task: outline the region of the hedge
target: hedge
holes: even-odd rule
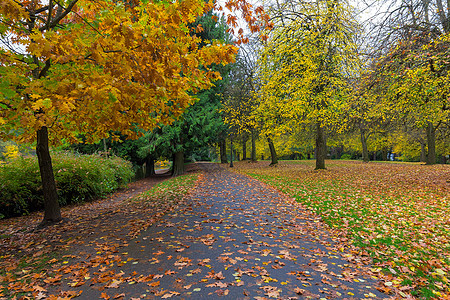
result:
[[[126,185],[134,176],[131,163],[117,157],[106,158],[98,155],[82,155],[66,152],[52,153],[52,160],[57,188],[59,202],[61,206],[88,201],[102,197]],[[30,212],[43,209],[42,185],[38,165],[37,157],[19,157],[5,163],[0,164],[0,218],[11,217],[29,214]]]

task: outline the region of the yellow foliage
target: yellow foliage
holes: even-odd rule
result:
[[[327,1],[301,4],[296,20],[287,19],[269,33],[269,39],[261,51],[258,62],[260,69],[259,76],[261,87],[256,95],[259,105],[255,113],[255,117],[261,128],[263,135],[276,136],[291,132],[302,124],[319,123],[327,127],[332,126],[340,130],[345,125],[343,121],[351,96],[351,88],[348,83],[348,77],[357,72],[359,65],[358,58],[356,54],[356,46],[353,41],[354,32],[346,29],[352,27],[356,31],[358,26],[352,19],[349,8],[343,6],[339,3],[333,6]]]
[[[3,154],[5,158],[10,160],[13,159],[14,159],[20,156],[19,149],[17,145],[11,144],[9,144],[4,147],[4,150]]]
[[[3,49],[0,55],[0,67],[2,75],[2,86],[0,90],[0,136],[6,139],[33,141],[37,130],[44,126],[49,127],[51,144],[58,144],[64,139],[73,141],[80,132],[86,134],[87,142],[93,142],[105,137],[113,130],[133,138],[138,136],[136,126],[149,131],[159,124],[169,124],[181,115],[196,99],[193,95],[200,90],[209,88],[221,76],[208,67],[213,64],[225,64],[233,62],[237,47],[212,41],[207,47],[199,47],[201,39],[190,31],[188,24],[211,9],[211,5],[199,0],[163,1],[143,1],[134,6],[120,4],[109,0],[79,0],[68,15],[56,26],[47,29],[48,7],[45,1],[23,1],[20,6],[18,1],[7,0],[0,3],[0,17],[10,34],[17,36],[15,43],[18,47],[26,50],[33,59],[25,60],[13,51]],[[28,13],[33,10],[39,10],[38,17],[32,18],[34,27],[32,32],[21,30],[23,22],[30,19]],[[54,15],[59,5],[54,3]]]

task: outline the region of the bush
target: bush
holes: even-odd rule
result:
[[[52,160],[60,206],[92,200],[106,195],[128,183],[134,175],[132,169],[131,163],[117,157],[106,158],[95,155],[81,155],[63,152],[52,154]],[[1,217],[9,217],[23,215],[43,208],[43,200],[42,187],[37,159],[37,157],[19,157],[6,163],[0,165],[0,205]]]
[[[352,156],[349,154],[346,153],[342,155],[340,159],[344,160],[348,160],[352,159]]]

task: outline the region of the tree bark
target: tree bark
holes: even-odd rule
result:
[[[389,160],[387,158],[388,150],[387,148],[383,148],[381,151],[382,154],[381,161],[385,161]]]
[[[324,128],[318,121],[317,126],[316,147],[316,170],[323,169],[327,169],[325,168],[326,148],[326,140]]]
[[[230,149],[231,147],[230,156],[230,167],[234,167],[233,162],[233,153],[234,149],[233,144],[233,139],[231,136],[230,141]]]
[[[257,161],[256,152],[256,139],[254,130],[252,127],[251,134],[251,141],[252,145],[251,154],[251,160],[252,162],[256,162]]]
[[[247,160],[247,150],[246,146],[247,142],[247,137],[244,135],[242,138],[242,146],[243,154],[242,159],[243,161]]]
[[[221,163],[228,163],[226,152],[226,142],[225,140],[221,140],[220,142],[219,140],[220,156]]]
[[[427,160],[426,145],[426,144],[422,139],[420,142],[421,149],[420,158],[420,162],[425,162],[426,164]]]
[[[107,143],[106,145],[106,140],[104,137],[103,139],[104,153],[106,158],[109,158],[108,154]]]
[[[183,151],[179,151],[175,153],[174,152],[173,159],[172,176],[178,176],[184,174],[185,170],[184,165],[184,153]]]
[[[368,161],[369,163],[369,155],[367,145],[367,138],[366,138],[364,129],[361,128],[360,131],[361,136],[362,150],[362,154],[363,162],[367,163]]]
[[[428,151],[426,163],[428,165],[436,164],[436,148],[435,150],[436,144],[435,133],[436,131],[432,123],[428,121],[427,131],[426,129]]]
[[[267,138],[269,146],[271,157],[271,161],[270,166],[277,165],[278,163],[278,159],[273,142],[270,138]]]
[[[146,168],[145,177],[149,177],[156,174],[155,171],[155,165],[153,156],[149,155],[146,159]]]
[[[56,187],[56,183],[54,177],[51,158],[49,148],[48,130],[45,126],[37,131],[37,140],[36,151],[38,159],[40,174],[42,182],[44,203],[44,217],[40,225],[45,225],[61,221],[62,220],[60,207],[59,205]]]

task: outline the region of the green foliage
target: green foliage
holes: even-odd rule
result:
[[[64,205],[77,203],[101,197],[125,185],[133,176],[131,164],[117,157],[107,159],[96,155],[80,155],[63,152],[53,154],[53,166],[60,204]],[[42,187],[38,164],[36,157],[20,157],[5,164],[0,165],[0,177],[2,181],[0,185],[0,209],[3,215],[1,217],[9,217],[23,215],[43,208],[43,200]]]
[[[120,141],[113,141],[111,137],[100,141],[94,144],[88,144],[83,136],[82,138],[82,143],[70,145],[69,149],[73,150],[80,153],[87,154],[91,154],[100,153],[104,152],[104,140],[109,154],[115,155],[126,160],[130,161],[134,166],[141,165],[144,163],[145,156],[141,156],[139,151],[140,147],[143,147],[146,143],[146,138],[141,138],[134,140],[127,139],[127,136],[120,135],[120,133],[115,133],[120,137]]]
[[[162,157],[169,158],[176,152],[182,151],[188,156],[195,160],[205,158],[205,153],[209,153],[209,147],[218,142],[220,135],[227,130],[227,126],[223,123],[221,112],[221,102],[225,87],[229,82],[228,75],[232,66],[226,65],[213,64],[210,69],[220,73],[222,79],[215,82],[214,86],[206,90],[200,90],[195,94],[196,102],[187,108],[185,112],[175,121],[169,125],[163,125],[136,141],[138,151],[135,152],[139,158],[144,159],[148,156],[155,158]],[[199,26],[203,29],[196,33],[202,40],[201,47],[206,46],[214,40],[229,44],[231,39],[230,35],[226,32],[227,26],[223,18],[217,22],[212,18],[215,14],[212,10],[199,18],[192,24],[192,28]]]
[[[162,182],[156,185],[150,190],[142,194],[137,199],[141,200],[143,199],[146,201],[158,201],[169,202],[179,200],[191,190],[194,186],[199,176],[198,174],[185,174],[187,175],[178,176]]]
[[[448,241],[448,216],[450,212],[450,204],[447,200],[448,194],[445,181],[439,179],[448,174],[447,166],[424,166],[416,164],[396,163],[363,164],[359,162],[341,161],[333,161],[326,172],[310,172],[312,161],[295,161],[288,164],[283,164],[277,168],[267,168],[262,164],[236,164],[236,169],[274,187],[293,198],[319,215],[330,228],[337,231],[340,238],[347,236],[351,247],[358,251],[363,251],[374,258],[375,272],[386,273],[386,280],[392,285],[421,299],[436,299],[449,289],[449,274],[450,258],[447,254],[450,249]],[[402,298],[407,298],[407,294],[402,294]]]
[[[348,160],[352,159],[351,155],[346,153],[342,155],[341,158],[343,160]]]

